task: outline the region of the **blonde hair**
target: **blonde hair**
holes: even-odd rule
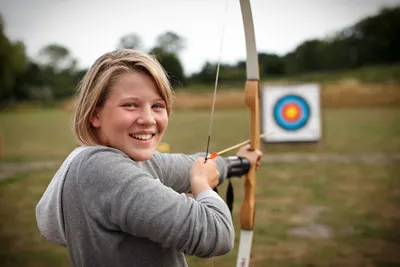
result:
[[[166,72],[154,56],[143,53],[136,50],[126,49],[122,49],[106,53],[98,58],[84,76],[79,86],[75,110],[74,120],[73,124],[76,137],[81,144],[90,145],[103,145],[97,136],[95,129],[91,124],[90,119],[94,114],[96,108],[102,106],[108,97],[114,84],[120,75],[128,73],[132,71],[139,71],[145,73],[154,79],[160,94],[166,103],[166,107],[168,115],[170,114],[174,95],[170,84],[168,80]]]

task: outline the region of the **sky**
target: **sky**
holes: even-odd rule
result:
[[[5,22],[5,33],[11,41],[21,40],[25,44],[27,53],[32,58],[37,57],[39,50],[49,44],[60,44],[66,47],[78,61],[81,68],[87,68],[101,55],[116,48],[121,37],[132,32],[140,36],[144,45],[143,50],[148,51],[154,46],[157,36],[170,30],[185,39],[186,47],[179,55],[187,75],[199,71],[206,61],[230,63],[245,59],[245,42],[239,0],[0,0],[0,11]],[[272,53],[283,55],[293,50],[305,40],[332,36],[335,32],[352,25],[364,17],[376,14],[381,7],[400,5],[400,0],[251,0],[255,29],[257,52]],[[221,39],[222,49],[220,54]]]

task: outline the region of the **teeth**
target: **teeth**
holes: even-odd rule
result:
[[[149,140],[152,136],[152,134],[148,134],[144,135],[140,134],[142,135],[132,135],[134,138],[142,140]]]

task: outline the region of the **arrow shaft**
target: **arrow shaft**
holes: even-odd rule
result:
[[[250,143],[251,141],[251,139],[249,139],[247,140],[242,142],[225,149],[218,152],[213,152],[209,158],[212,159],[216,157],[231,151],[235,149],[239,148]],[[273,133],[271,132],[269,133],[264,133],[259,136],[260,139],[270,135]]]

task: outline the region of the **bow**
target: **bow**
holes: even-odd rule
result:
[[[241,11],[242,15],[245,35],[246,49],[246,73],[245,96],[245,102],[250,110],[251,127],[250,134],[250,150],[260,149],[260,120],[259,116],[260,112],[259,95],[259,75],[258,54],[256,48],[254,26],[250,2],[250,0],[240,0]],[[253,164],[245,177],[244,190],[244,199],[241,207],[240,216],[240,224],[241,228],[240,235],[238,256],[236,266],[239,267],[246,267],[249,265],[254,223],[255,215],[255,188],[256,170]]]

